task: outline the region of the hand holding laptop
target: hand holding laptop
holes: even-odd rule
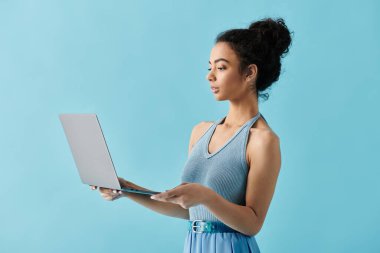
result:
[[[109,201],[113,201],[122,197],[123,197],[123,195],[122,191],[118,190],[114,190],[107,188],[99,187],[99,191],[100,191],[102,197],[107,200]],[[97,186],[91,186],[92,191],[97,189]]]
[[[100,191],[102,197],[107,200],[112,201],[129,194],[133,194],[135,193],[124,192],[120,190],[111,189],[109,188],[99,187],[99,191]],[[147,191],[151,191],[147,189],[137,185],[120,177],[118,177],[118,179],[122,188],[128,188],[138,190]],[[96,190],[98,187],[93,185],[89,185],[92,190]]]

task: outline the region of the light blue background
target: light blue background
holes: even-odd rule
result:
[[[267,16],[284,18],[289,28],[295,32],[293,44],[288,55],[283,61],[283,70],[279,82],[273,86],[269,100],[259,105],[261,111],[281,140],[282,167],[276,190],[263,229],[256,237],[262,252],[380,252],[379,232],[380,216],[379,155],[380,127],[379,112],[380,4],[376,1],[300,1],[166,1],[22,1],[0,0],[0,165],[1,171],[0,252],[182,252],[186,230],[185,221],[157,214],[127,199],[109,202],[81,183],[58,117],[58,113],[98,113],[118,174],[145,187],[156,190],[164,190],[178,185],[186,156],[192,126],[203,120],[211,121],[226,116],[229,101],[217,102],[210,91],[206,76],[210,51],[217,34],[225,29],[246,27],[253,21]]]

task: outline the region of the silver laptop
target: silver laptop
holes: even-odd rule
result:
[[[138,190],[130,188],[121,187],[104,137],[96,114],[60,114],[59,117],[61,122],[77,167],[81,180],[85,184],[129,192],[148,195],[153,195],[160,192]]]

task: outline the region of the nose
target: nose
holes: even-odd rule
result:
[[[214,75],[212,70],[210,71],[209,72],[206,76],[206,79],[211,82],[211,81],[215,81],[215,75]]]

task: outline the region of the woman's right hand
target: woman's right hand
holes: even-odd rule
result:
[[[104,199],[109,201],[113,201],[122,197],[123,197],[123,195],[122,191],[118,190],[111,189],[107,188],[99,187],[99,189],[101,195]],[[96,186],[90,185],[90,187],[92,190],[96,190],[98,187]]]
[[[112,201],[128,195],[130,193],[126,192],[123,192],[119,190],[115,190],[107,188],[99,187],[99,189],[100,192],[102,197],[107,200],[110,201]],[[130,188],[140,190],[148,190],[131,182],[124,179],[120,177],[118,177],[121,187]],[[98,187],[96,186],[90,185],[90,187],[92,190],[96,190]]]

